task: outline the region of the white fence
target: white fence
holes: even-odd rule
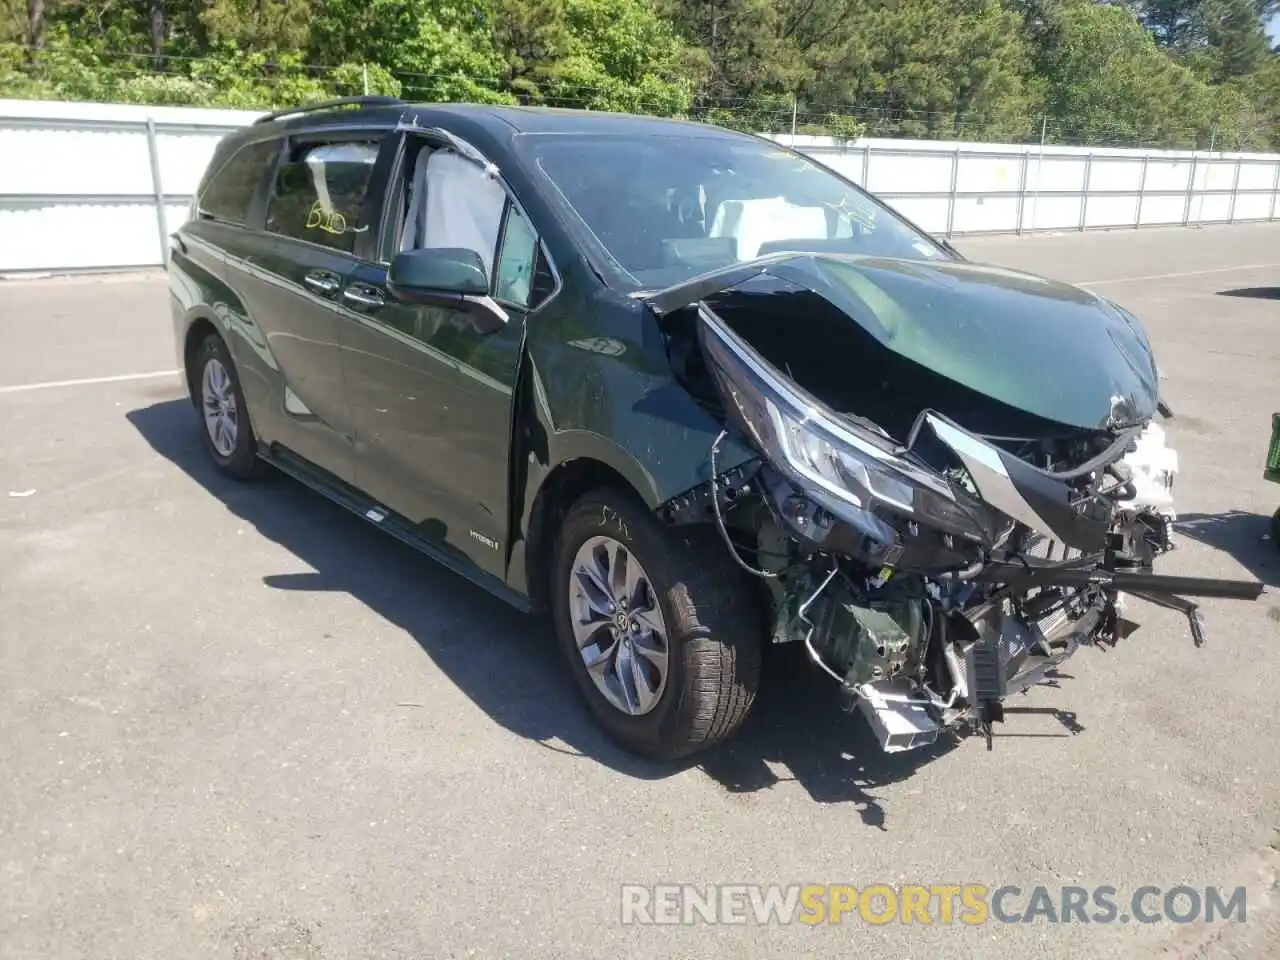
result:
[[[874,192],[931,233],[948,236],[979,233],[1077,230],[1274,220],[1280,179],[1280,156],[1272,155],[865,139],[843,144],[825,138],[797,137],[794,146]],[[0,273],[48,272],[162,265],[169,233],[185,220],[192,193],[219,137],[259,116],[256,112],[75,103],[0,100]],[[774,139],[790,145],[785,134]]]
[[[795,146],[876,194],[926,230],[941,235],[1124,228],[1274,220],[1280,177],[1280,155],[950,142],[867,138],[840,147],[827,138],[797,138]],[[777,141],[789,145],[791,137],[779,136]]]

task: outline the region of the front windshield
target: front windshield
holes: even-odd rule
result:
[[[611,259],[624,282],[651,289],[678,283],[709,271],[779,252],[825,252],[936,260],[950,257],[937,243],[822,166],[764,141],[726,136],[529,135],[521,138],[527,159],[544,174]]]

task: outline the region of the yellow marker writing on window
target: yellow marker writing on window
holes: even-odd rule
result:
[[[310,210],[306,224],[307,229],[318,229],[332,234],[339,235],[347,232],[347,223],[345,217],[338,212],[325,210],[321,202],[317,200],[313,204]]]

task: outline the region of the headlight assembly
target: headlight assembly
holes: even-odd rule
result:
[[[770,365],[706,306],[700,308],[700,340],[711,370],[734,423],[780,471],[825,509],[879,540],[892,541],[894,533],[877,513],[886,511],[979,543],[990,543],[994,532],[983,522],[984,506],[955,491],[939,474],[895,454],[891,439],[843,419],[789,380],[775,374]]]

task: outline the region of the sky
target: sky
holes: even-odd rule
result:
[[[1280,38],[1280,15],[1272,17],[1267,26],[1267,32],[1274,45]]]

